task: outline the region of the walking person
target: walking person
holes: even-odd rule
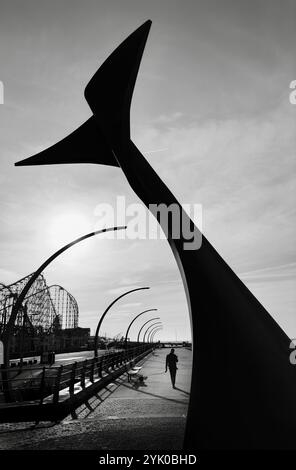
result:
[[[173,388],[176,388],[175,385],[177,367],[178,358],[174,353],[175,349],[171,349],[171,353],[166,356],[166,367],[165,372],[167,372],[167,368],[169,368],[171,379],[172,384]]]

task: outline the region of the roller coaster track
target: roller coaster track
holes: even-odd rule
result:
[[[25,308],[25,321],[27,325],[37,331],[50,332],[55,325],[63,329],[70,328],[75,328],[78,326],[79,312],[78,305],[74,297],[66,289],[59,285],[54,285],[48,286],[43,275],[40,275],[30,289],[23,304]],[[10,285],[0,284],[0,332],[2,334],[9,319],[14,302],[32,274],[31,274]],[[16,327],[20,327],[23,323],[23,311],[20,309],[16,322]]]

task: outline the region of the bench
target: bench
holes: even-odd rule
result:
[[[128,382],[131,382],[131,378],[134,377],[138,377],[139,371],[143,368],[140,366],[136,366],[134,365],[134,361],[132,361],[127,364],[126,369],[128,377]]]

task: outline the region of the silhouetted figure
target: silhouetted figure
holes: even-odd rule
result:
[[[171,349],[171,353],[166,356],[166,367],[165,372],[167,372],[167,368],[169,368],[171,379],[172,385],[174,389],[175,387],[175,383],[177,367],[178,358],[174,353],[175,349]]]

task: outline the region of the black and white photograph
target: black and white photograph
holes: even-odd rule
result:
[[[66,462],[130,469],[151,465],[199,466],[213,454],[226,460],[255,451],[296,451],[296,443],[296,85],[296,0],[129,0],[0,0],[0,458],[22,458],[25,465],[38,458],[39,466],[65,457]]]

